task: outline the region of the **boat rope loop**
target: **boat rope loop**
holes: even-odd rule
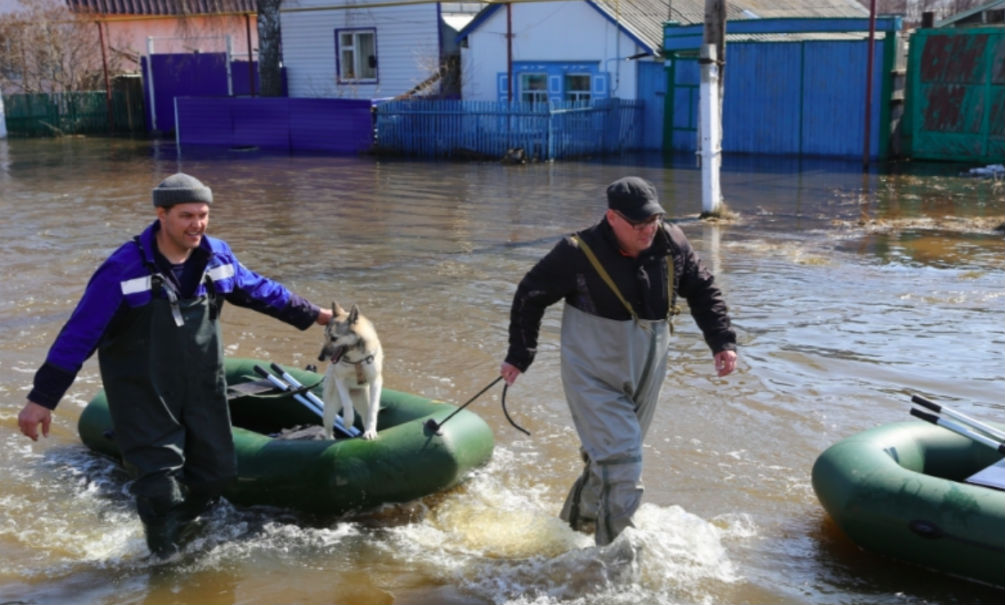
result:
[[[503,376],[498,376],[467,401],[445,418],[442,422],[438,423],[434,420],[430,419],[426,422],[426,426],[434,432],[438,432],[442,426],[459,412],[501,380]],[[506,405],[506,395],[509,384],[504,384],[502,398],[502,406],[503,412],[506,418],[511,425],[518,430],[529,436],[530,432],[516,424],[509,414]]]
[[[518,425],[510,416],[507,409],[506,404],[506,395],[508,388],[509,384],[504,384],[503,389],[501,400],[501,404],[503,412],[506,418],[511,425],[512,426],[526,435],[530,436],[530,432]]]

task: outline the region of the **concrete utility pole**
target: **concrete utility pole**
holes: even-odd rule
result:
[[[700,120],[700,153],[702,173],[702,216],[720,216],[722,203],[720,184],[721,150],[722,131],[721,127],[723,80],[721,66],[724,62],[725,48],[725,0],[706,0],[703,39],[699,61],[701,69],[699,108]]]
[[[7,137],[7,131],[5,121],[5,115],[3,101],[2,97],[2,93],[0,93],[0,139],[3,139]]]
[[[876,0],[870,0],[869,32],[868,43],[866,78],[866,87],[864,129],[863,158],[862,162],[863,166],[863,170],[868,170],[870,161],[871,127],[871,115],[873,84],[876,13]]]

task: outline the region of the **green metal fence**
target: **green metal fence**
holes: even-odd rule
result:
[[[111,96],[111,104],[107,101],[105,91],[20,94],[4,95],[3,100],[8,136],[15,137],[61,136],[75,134],[135,134],[144,132],[142,97],[131,90],[114,90]]]
[[[921,29],[912,34],[908,68],[907,131],[910,136],[910,154],[913,158],[958,161],[1000,163],[1005,156],[1005,31],[1000,26],[951,29]]]

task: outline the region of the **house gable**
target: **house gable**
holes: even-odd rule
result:
[[[593,8],[600,15],[620,30],[637,44],[658,53],[661,46],[661,37],[662,29],[659,29],[660,36],[653,39],[645,39],[639,35],[628,24],[628,15],[622,16],[618,13],[613,13],[607,9],[602,0],[582,0],[585,4]],[[506,11],[504,5],[498,4],[492,4],[477,14],[458,34],[457,38],[458,42],[463,44],[469,34],[478,29],[484,23],[492,19],[496,12],[500,10]]]
[[[659,50],[609,14],[591,0],[579,2],[539,2],[517,3],[507,7],[493,4],[481,12],[458,35],[461,51],[462,97],[467,100],[542,102],[586,101],[611,97],[635,99],[637,78],[636,59],[657,54]],[[576,31],[577,36],[561,36],[558,32]],[[507,33],[513,33],[508,49]]]

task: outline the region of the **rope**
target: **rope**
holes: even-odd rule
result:
[[[529,436],[532,434],[525,429],[515,423],[508,413],[506,405],[506,395],[508,388],[509,384],[504,384],[501,402],[503,411],[506,418],[513,427],[520,431]]]
[[[428,427],[434,431],[438,431],[443,425],[480,396],[501,380],[502,376],[497,377],[449,415],[441,423],[436,423],[436,421],[431,419],[426,423]],[[502,408],[505,416],[508,421],[513,427],[529,436],[530,432],[515,423],[509,414],[506,405],[506,395],[509,384],[504,384],[502,399]]]

